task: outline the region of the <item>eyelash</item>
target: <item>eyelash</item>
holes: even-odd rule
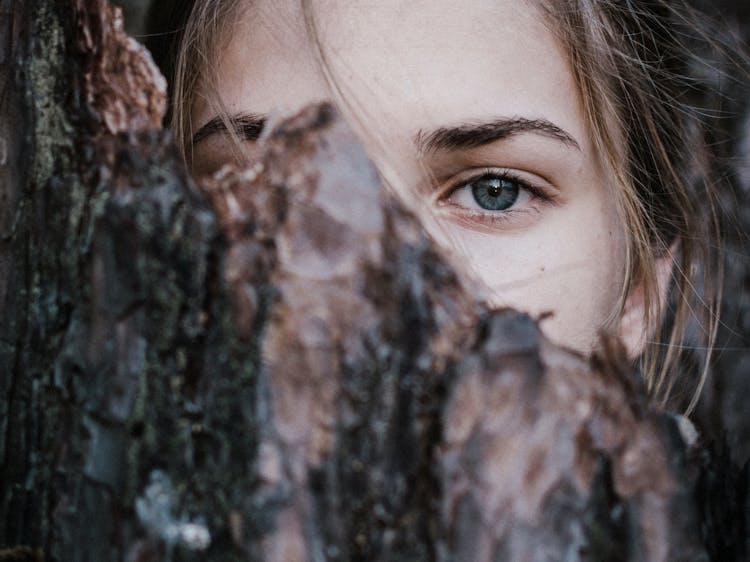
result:
[[[511,209],[494,211],[483,209],[470,209],[450,202],[449,199],[461,189],[467,189],[470,185],[483,179],[499,179],[515,183],[521,191],[528,193],[531,197],[531,201],[537,200],[543,203],[554,203],[554,196],[547,190],[523,178],[519,174],[507,169],[498,169],[486,168],[471,176],[458,182],[447,188],[438,198],[438,204],[446,206],[453,206],[466,217],[474,221],[494,223],[509,220],[521,213],[526,213],[539,209]]]

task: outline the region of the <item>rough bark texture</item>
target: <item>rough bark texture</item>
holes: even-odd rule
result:
[[[45,559],[65,561],[239,560],[290,561],[709,560],[729,560],[722,536],[738,561],[746,555],[739,524],[724,521],[714,498],[734,497],[732,485],[709,458],[690,458],[673,418],[650,408],[613,347],[590,361],[550,345],[530,318],[507,310],[487,311],[407,211],[385,194],[355,137],[328,106],[312,107],[270,132],[247,170],[231,170],[199,187],[189,178],[160,122],[165,88],[145,52],[120,31],[118,16],[103,0],[29,1],[14,7],[22,25],[22,103],[27,109],[25,175],[3,175],[11,201],[19,201],[2,254],[10,268],[0,330],[0,559]]]

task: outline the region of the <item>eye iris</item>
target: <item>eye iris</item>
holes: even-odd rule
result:
[[[514,182],[501,178],[482,178],[472,183],[472,194],[477,204],[485,210],[505,210],[512,206],[517,200],[519,193],[518,185]]]

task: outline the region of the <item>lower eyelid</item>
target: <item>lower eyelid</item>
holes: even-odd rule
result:
[[[511,210],[499,213],[495,212],[478,211],[459,207],[447,203],[439,214],[446,220],[466,229],[492,234],[496,234],[500,231],[509,231],[523,228],[532,224],[538,219],[543,209],[539,206],[531,206],[520,209]]]

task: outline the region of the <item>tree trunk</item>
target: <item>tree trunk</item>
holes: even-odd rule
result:
[[[8,94],[22,112],[3,102],[3,138],[17,138],[2,177],[6,201],[0,263],[6,279],[0,364],[0,559],[77,561],[228,560],[290,561],[707,560],[726,547],[716,537],[730,537],[731,556],[744,559],[744,535],[716,523],[717,489],[735,482],[694,450],[689,453],[673,418],[650,407],[613,343],[591,361],[550,345],[530,318],[508,310],[488,311],[411,215],[381,189],[377,175],[351,133],[330,106],[311,107],[276,128],[261,145],[253,166],[196,185],[188,176],[167,132],[160,130],[166,87],[143,50],[121,31],[118,13],[103,0],[10,2],[12,18],[3,21],[17,71]]]

